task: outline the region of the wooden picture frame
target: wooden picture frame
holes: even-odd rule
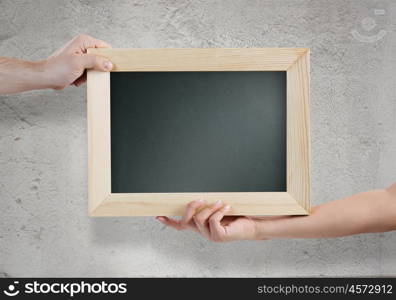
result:
[[[123,194],[111,193],[110,94],[110,73],[89,70],[87,76],[88,128],[88,179],[89,216],[154,216],[161,215],[174,216],[182,214],[187,203],[191,201],[200,199],[209,204],[219,200],[231,206],[230,215],[307,215],[310,210],[310,165],[309,116],[309,103],[310,71],[309,48],[272,48],[212,49],[89,49],[88,52],[108,58],[114,65],[112,72],[137,71],[287,71],[287,77],[287,142],[287,152],[286,161],[287,167],[286,192],[199,193],[130,193]]]

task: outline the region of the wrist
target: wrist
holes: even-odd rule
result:
[[[257,219],[255,220],[254,221],[254,231],[253,240],[261,240],[270,239],[275,237],[274,232],[275,234],[275,230],[273,221],[269,220],[263,220]]]
[[[49,70],[49,66],[47,60],[41,60],[43,61],[31,62],[30,63],[30,69],[32,70],[33,74],[32,79],[33,89],[44,89],[53,88],[52,78],[51,78]]]

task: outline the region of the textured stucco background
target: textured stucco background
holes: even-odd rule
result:
[[[311,47],[312,201],[317,204],[361,191],[388,186],[396,179],[396,1],[383,1],[324,1],[276,1],[196,1],[66,1],[56,0],[26,1],[0,0],[0,55],[35,60],[44,58],[78,33],[86,33],[107,41],[115,47]],[[396,233],[372,234],[335,239],[311,240],[277,240],[258,242],[238,242],[227,244],[214,244],[190,232],[177,232],[163,227],[152,218],[123,218],[91,219],[87,217],[87,151],[86,86],[80,88],[70,87],[62,91],[45,90],[0,97],[0,276],[333,276],[396,275]]]

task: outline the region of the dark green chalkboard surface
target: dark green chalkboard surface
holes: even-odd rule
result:
[[[286,72],[252,72],[111,72],[111,171],[112,193],[166,193],[189,192],[253,192],[286,191]]]

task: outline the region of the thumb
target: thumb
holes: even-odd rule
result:
[[[100,71],[109,71],[113,68],[113,64],[107,59],[103,57],[91,54],[82,54],[80,57],[80,61],[83,68],[86,69],[92,69]]]

